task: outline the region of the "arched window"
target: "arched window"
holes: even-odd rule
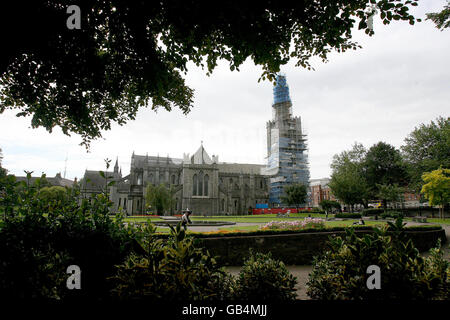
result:
[[[198,182],[198,194],[199,196],[203,196],[203,173],[201,172],[199,173]]]
[[[224,211],[225,209],[225,199],[222,199],[221,204],[221,211]]]
[[[208,196],[208,190],[209,180],[209,176],[206,174],[204,177],[204,191],[203,195],[206,196]]]
[[[140,173],[137,178],[137,184],[140,185],[142,184],[142,179]]]
[[[153,174],[150,174],[149,179],[150,183],[153,184],[154,183],[153,178]]]
[[[260,188],[263,189],[263,180],[260,180]]]
[[[160,184],[164,182],[165,178],[164,180],[164,173],[160,173],[159,180],[159,182]]]
[[[172,175],[171,178],[171,184],[173,184],[174,186],[175,182],[175,178],[176,180],[175,175]]]
[[[197,196],[198,195],[197,190],[197,185],[198,183],[197,178],[197,174],[194,174],[193,179],[193,196]]]

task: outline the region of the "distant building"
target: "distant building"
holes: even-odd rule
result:
[[[319,207],[321,201],[324,200],[336,200],[336,199],[332,194],[330,189],[328,185],[331,179],[327,178],[323,178],[321,179],[311,179],[309,184],[310,188],[311,195],[310,196],[310,206],[315,207]]]
[[[72,187],[75,182],[76,182],[76,178],[75,177],[75,181],[61,177],[61,173],[57,173],[54,177],[46,177],[46,179],[52,186],[71,187]],[[16,176],[16,181],[20,182],[21,181],[27,181],[27,177],[25,176]],[[41,178],[39,177],[31,177],[30,182],[32,184],[34,183],[36,179]]]
[[[308,186],[310,177],[307,151],[306,136],[302,130],[301,118],[292,116],[292,105],[289,93],[289,88],[286,81],[286,77],[282,75],[277,75],[276,84],[273,90],[274,99],[272,107],[273,113],[273,119],[267,122],[267,144],[268,160],[266,172],[270,177],[270,203],[275,206],[282,204],[281,198],[284,192],[283,190],[284,186],[296,183],[302,183]]]

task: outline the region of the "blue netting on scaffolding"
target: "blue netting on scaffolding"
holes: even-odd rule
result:
[[[289,89],[289,88],[286,81],[286,77],[283,75],[277,75],[276,82],[276,84],[273,89],[274,103],[275,104],[285,102],[290,102]]]

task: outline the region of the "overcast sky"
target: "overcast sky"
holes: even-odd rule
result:
[[[354,51],[330,55],[328,64],[314,59],[315,72],[295,67],[295,60],[283,67],[282,72],[286,74],[295,116],[301,116],[308,139],[311,178],[327,177],[331,174],[330,165],[333,155],[350,148],[356,140],[368,147],[381,140],[400,148],[405,137],[418,125],[431,122],[439,116],[450,116],[450,29],[441,32],[428,20],[412,26],[405,22],[394,22],[386,27],[377,17],[374,22],[375,35],[371,37],[356,31],[354,37],[364,48]],[[112,130],[103,133],[104,138],[93,142],[89,153],[80,145],[80,136],[66,136],[57,128],[51,134],[43,129],[30,129],[30,118],[17,118],[11,110],[0,114],[0,146],[3,150],[3,166],[15,175],[24,175],[23,170],[32,170],[36,176],[43,172],[52,177],[60,171],[63,175],[67,156],[66,178],[82,177],[85,169],[103,170],[105,158],[118,159],[124,175],[129,173],[131,153],[166,156],[182,158],[184,153],[194,153],[202,142],[208,153],[218,155],[221,162],[266,164],[266,122],[272,118],[272,84],[268,81],[257,83],[262,71],[249,60],[238,71],[231,72],[226,62],[220,64],[209,78],[201,69],[192,67],[186,77],[187,84],[195,90],[195,108],[186,116],[179,110],[155,112],[149,109],[141,109],[136,119],[123,126],[113,125]],[[425,18],[425,12],[439,12],[447,1],[423,0],[413,12],[417,18]]]

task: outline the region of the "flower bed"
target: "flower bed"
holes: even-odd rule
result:
[[[290,230],[315,229],[321,229],[325,228],[325,220],[320,218],[310,218],[308,217],[303,220],[289,221],[272,221],[268,223],[261,227],[261,230]]]

